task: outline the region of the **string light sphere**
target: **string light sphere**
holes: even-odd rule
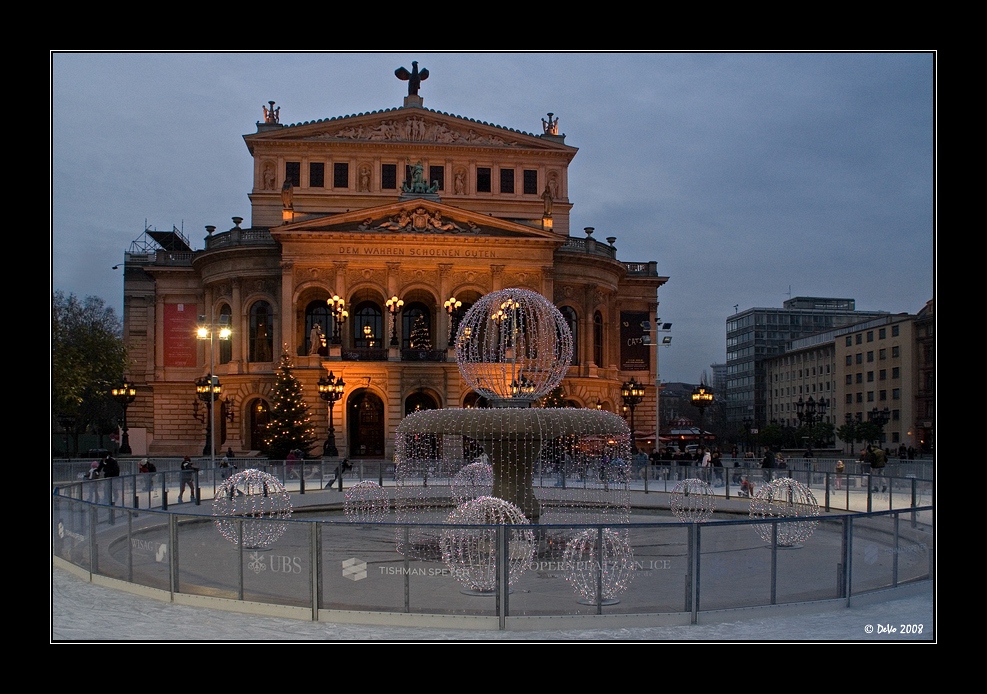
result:
[[[368,480],[364,480],[350,487],[345,493],[344,512],[348,520],[356,522],[369,523],[381,523],[387,519],[390,509],[390,504],[387,494],[381,486],[376,482]]]
[[[264,549],[274,544],[287,530],[287,523],[281,522],[290,518],[292,514],[292,506],[289,494],[279,480],[274,476],[256,469],[248,469],[229,476],[218,488],[213,501],[213,515],[217,517],[215,524],[221,535],[235,545],[241,541],[239,528],[242,524],[242,546],[254,549]]]
[[[600,551],[601,533],[596,529],[590,529],[580,532],[568,542],[564,555],[563,564],[569,570],[566,579],[581,598],[580,602],[587,604],[615,604],[619,602],[615,597],[628,590],[634,571],[633,552],[625,533],[605,527],[602,531],[602,552]]]
[[[715,496],[712,488],[705,481],[695,478],[688,478],[677,483],[670,494],[670,505],[672,513],[683,523],[698,523],[708,521],[713,515],[715,508]]]
[[[456,341],[456,354],[461,374],[471,388],[498,406],[525,406],[551,392],[564,378],[572,361],[573,345],[571,332],[560,311],[545,297],[531,290],[511,288],[487,294],[472,306],[459,324]]]
[[[491,496],[493,486],[493,468],[489,463],[475,462],[464,466],[452,479],[452,496],[458,506],[481,496]]]
[[[497,564],[497,539],[499,527],[470,528],[451,528],[442,532],[440,543],[443,561],[467,592],[487,594],[496,590],[498,569]],[[512,586],[529,566],[535,551],[535,536],[532,530],[511,526],[528,526],[529,522],[520,509],[510,503],[496,497],[484,496],[467,502],[459,506],[448,516],[447,523],[461,525],[503,526],[502,531],[508,534],[507,546],[508,582]]]
[[[750,502],[750,519],[765,519],[794,520],[777,524],[777,542],[779,546],[790,547],[802,544],[810,538],[818,524],[819,504],[809,488],[792,478],[779,478],[758,487]],[[754,525],[755,530],[765,542],[771,544],[774,524],[768,523],[759,523]]]

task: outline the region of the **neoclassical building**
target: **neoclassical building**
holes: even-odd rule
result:
[[[208,226],[203,250],[194,250],[180,232],[147,230],[126,255],[124,329],[138,395],[128,414],[134,451],[162,455],[197,454],[205,441],[205,406],[196,400],[195,381],[213,371],[222,384],[222,398],[214,411],[216,447],[242,454],[259,450],[280,353],[290,354],[321,441],[328,435],[328,405],[319,396],[318,381],[331,373],[346,385],[332,413],[339,456],[391,457],[394,430],[405,415],[418,409],[483,406],[461,379],[455,363],[455,321],[483,294],[508,287],[531,289],[553,300],[574,333],[574,355],[562,387],[567,405],[622,411],[621,384],[632,378],[646,385],[644,401],[634,408],[640,446],[653,446],[656,410],[654,347],[648,331],[655,322],[658,289],[668,278],[658,274],[656,262],[618,261],[614,242],[620,230],[606,230],[606,241],[595,238],[592,227],[571,235],[568,166],[577,152],[558,131],[558,119],[549,113],[536,135],[426,108],[413,79],[402,107],[290,125],[280,123],[280,108],[265,107],[256,131],[243,137],[254,163],[250,223],[237,216],[225,232]],[[195,330],[203,316],[207,324],[231,327],[230,341],[196,340]]]

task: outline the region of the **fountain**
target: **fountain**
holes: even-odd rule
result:
[[[465,383],[492,405],[488,408],[457,408],[421,411],[407,416],[396,429],[396,513],[399,523],[444,523],[450,511],[448,490],[462,484],[462,470],[480,461],[492,468],[491,496],[511,503],[529,523],[625,522],[629,509],[625,461],[629,460],[630,431],[623,419],[610,412],[587,409],[531,407],[533,403],[559,386],[572,361],[572,335],[560,312],[550,301],[533,291],[515,288],[492,292],[473,305],[459,325],[456,337],[457,362]],[[421,556],[430,541],[423,537],[409,541],[407,548],[399,537],[399,551]]]

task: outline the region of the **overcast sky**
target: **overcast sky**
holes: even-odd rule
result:
[[[580,148],[569,170],[572,236],[591,225],[598,240],[614,235],[620,261],[657,261],[658,272],[671,278],[659,291],[661,319],[672,324],[673,343],[660,354],[661,380],[696,382],[712,363],[725,362],[725,322],[736,308],[779,307],[790,295],[856,298],[858,309],[916,313],[934,294],[934,250],[936,67],[933,53],[398,53],[52,53],[51,58],[51,203],[52,289],[102,297],[122,315],[122,271],[112,269],[146,227],[183,229],[195,249],[202,249],[205,225],[229,228],[235,215],[249,223],[252,162],[241,136],[254,132],[264,104],[275,101],[284,125],[401,106],[408,87],[392,73],[416,60],[431,73],[420,89],[426,108],[537,134],[548,111],[556,114],[567,144]]]

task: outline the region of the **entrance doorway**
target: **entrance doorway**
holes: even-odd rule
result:
[[[362,458],[373,457],[379,458],[384,456],[385,446],[384,417],[384,405],[380,398],[373,392],[365,389],[361,389],[354,392],[350,397],[348,403],[348,436],[350,457]]]
[[[248,450],[263,450],[263,441],[267,425],[270,419],[268,404],[263,399],[258,399],[249,404],[250,417],[249,422],[248,439],[245,443]]]

